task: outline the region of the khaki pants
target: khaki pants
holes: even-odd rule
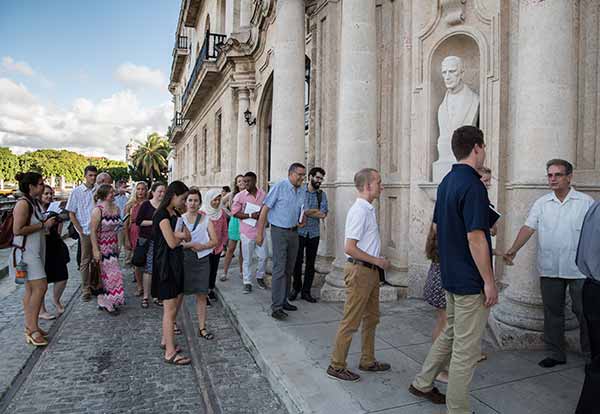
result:
[[[429,392],[433,387],[433,382],[439,372],[443,370],[450,359],[449,378],[446,397],[446,403],[449,414],[471,414],[469,399],[469,387],[477,361],[481,354],[481,338],[486,326],[490,310],[484,306],[485,299],[483,294],[475,295],[459,295],[446,292],[448,324],[446,328],[433,344],[420,372],[416,377],[413,383],[414,387],[423,392]]]
[[[361,265],[347,263],[344,268],[344,278],[347,292],[343,318],[340,323],[335,342],[335,347],[330,364],[336,369],[346,369],[346,361],[353,334],[357,331],[362,321],[362,350],[360,366],[369,366],[375,362],[374,347],[376,327],[379,321],[379,278],[378,271]]]
[[[81,288],[82,294],[91,294],[90,277],[90,272],[91,262],[93,257],[92,246],[91,242],[90,235],[80,235],[81,257],[80,266],[79,270],[80,270],[82,282],[81,283]]]

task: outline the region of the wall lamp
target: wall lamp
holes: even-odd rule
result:
[[[250,110],[248,109],[244,112],[244,116],[245,120],[249,126],[252,126],[256,124],[256,118],[252,119],[252,114]]]

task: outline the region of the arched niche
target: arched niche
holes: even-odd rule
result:
[[[480,67],[481,56],[479,47],[476,40],[468,34],[462,33],[457,33],[449,36],[440,41],[431,54],[430,67],[430,107],[429,111],[431,136],[429,138],[430,159],[434,161],[438,159],[437,143],[439,135],[438,118],[438,109],[444,98],[446,93],[446,88],[441,73],[441,63],[448,56],[455,56],[459,57],[463,60],[464,68],[464,82],[476,93],[481,96],[481,81],[482,77]],[[430,180],[432,176],[430,167]],[[480,116],[482,112],[480,107]]]

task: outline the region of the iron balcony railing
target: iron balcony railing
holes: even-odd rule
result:
[[[181,112],[176,112],[173,121],[173,125],[174,127],[178,127],[183,125],[183,118]]]
[[[207,61],[214,61],[219,57],[220,50],[226,39],[226,35],[207,32],[202,47],[198,56],[182,97],[182,105],[184,108],[196,81],[203,64]]]
[[[188,49],[188,38],[189,37],[180,35],[176,37],[175,48],[178,49]]]

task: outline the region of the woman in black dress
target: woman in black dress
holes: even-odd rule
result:
[[[153,238],[152,295],[163,301],[162,340],[160,345],[165,348],[164,362],[176,365],[187,365],[191,363],[191,359],[178,353],[174,338],[174,325],[182,297],[184,280],[183,262],[184,258],[182,243],[191,240],[191,235],[185,226],[176,227],[179,219],[179,211],[183,210],[189,189],[182,181],[173,181],[167,188],[166,194],[156,211],[153,218]]]
[[[54,283],[52,301],[56,310],[56,315],[49,314],[46,309],[44,301],[43,300],[39,317],[48,320],[56,318],[64,313],[64,306],[61,302],[61,298],[66,286],[68,278],[68,273],[67,264],[70,260],[68,248],[62,239],[61,235],[62,231],[62,222],[57,221],[51,228],[46,236],[45,269],[48,284]],[[54,189],[48,185],[44,185],[44,191],[40,197],[42,207],[45,212],[48,208],[50,203],[54,201]]]

